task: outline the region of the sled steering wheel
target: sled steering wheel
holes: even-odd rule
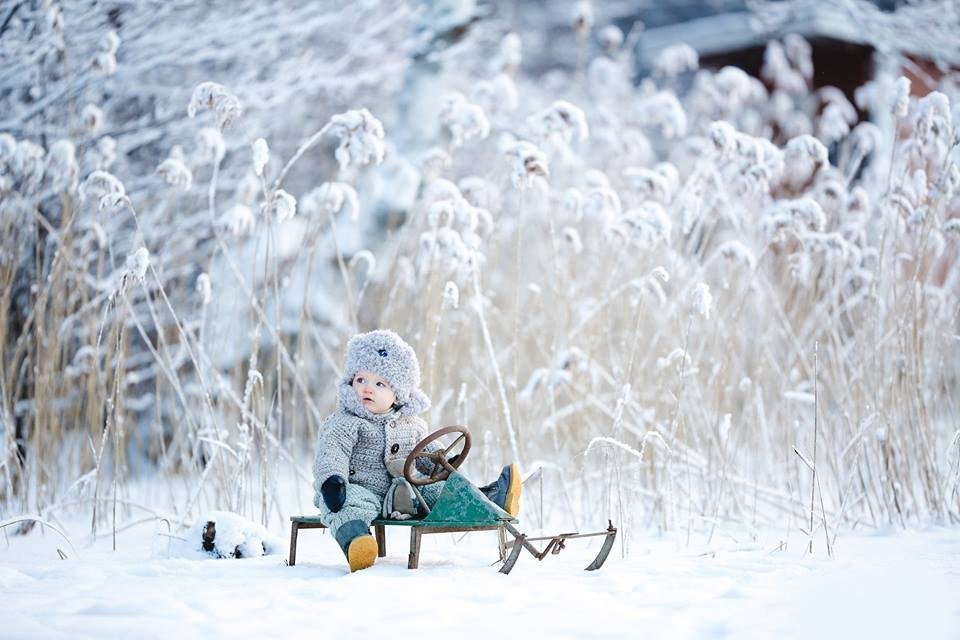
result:
[[[457,425],[442,428],[430,434],[418,443],[406,458],[404,466],[404,476],[407,481],[416,486],[423,486],[447,479],[464,461],[471,447],[471,436],[469,431],[466,427]],[[458,433],[457,438],[448,446],[442,446],[438,451],[425,451],[426,447],[443,436],[451,433]],[[432,470],[429,476],[416,473],[416,463],[418,459],[429,460],[433,465]],[[462,440],[463,448],[452,463],[448,458],[449,453],[455,449]]]

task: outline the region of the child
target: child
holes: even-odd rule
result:
[[[430,407],[430,401],[420,389],[420,371],[418,359],[412,348],[392,331],[379,330],[353,336],[348,343],[346,361],[337,391],[337,410],[321,425],[314,468],[315,505],[320,509],[321,520],[331,531],[347,558],[351,571],[367,568],[375,562],[378,550],[376,541],[369,531],[370,522],[380,515],[383,501],[393,481],[385,461],[397,458],[401,446],[412,447],[411,439],[426,431],[426,423],[416,416]],[[498,480],[479,489],[490,499],[513,516],[519,511],[521,484],[516,464],[505,466]],[[441,492],[443,483],[438,482],[419,489],[425,501],[432,507]]]

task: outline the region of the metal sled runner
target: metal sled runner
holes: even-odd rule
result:
[[[494,530],[498,532],[499,556],[502,563],[500,573],[509,574],[524,549],[539,560],[562,551],[567,540],[590,537],[605,536],[600,552],[585,569],[591,571],[601,568],[613,546],[617,531],[611,522],[605,531],[581,534],[576,532],[533,538],[529,538],[514,526],[519,521],[494,504],[456,470],[464,460],[470,448],[470,433],[465,427],[446,427],[429,435],[416,446],[405,461],[404,476],[415,487],[445,480],[445,485],[433,509],[426,509],[428,515],[418,519],[398,520],[378,518],[372,522],[378,547],[378,557],[386,557],[386,526],[406,527],[410,529],[409,570],[418,568],[422,535],[437,533],[451,533]],[[318,516],[292,516],[289,565],[295,566],[298,535],[301,529],[325,528]],[[425,452],[426,445],[450,433],[460,434],[452,444],[437,451]],[[417,459],[426,459],[434,465],[430,476],[419,477],[414,472]],[[452,464],[448,458],[461,441],[464,447]],[[548,541],[542,552],[532,542]]]

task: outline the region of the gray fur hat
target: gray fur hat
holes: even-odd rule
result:
[[[352,387],[353,378],[358,371],[368,371],[380,374],[389,384],[396,397],[397,413],[401,415],[416,415],[430,408],[430,400],[419,387],[421,383],[419,362],[414,349],[394,332],[389,330],[377,330],[355,335],[349,340],[343,374],[338,391],[338,401],[342,407],[357,415],[368,418],[375,416],[360,404]]]

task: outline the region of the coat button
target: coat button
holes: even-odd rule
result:
[[[388,423],[388,426],[391,428],[395,428],[396,426],[396,421],[392,421]]]
[[[399,444],[394,443],[396,444],[393,444],[390,450],[392,455],[393,454],[399,453],[398,452],[400,448]]]
[[[353,476],[356,474],[356,470],[352,469],[349,470],[349,475],[352,476]]]

